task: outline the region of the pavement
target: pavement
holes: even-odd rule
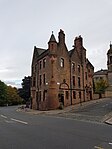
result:
[[[104,98],[101,99],[93,100],[79,104],[73,105],[67,107],[63,107],[65,108],[61,110],[59,109],[54,110],[44,111],[35,110],[28,108],[22,108],[22,106],[17,109],[17,111],[20,111],[25,112],[31,114],[37,115],[41,114],[50,115],[54,115],[65,114],[71,112],[72,110],[76,110],[80,108],[80,109],[86,107],[88,105],[100,102],[101,101],[106,99]],[[107,124],[112,125],[112,112],[108,114],[105,116],[104,122]]]

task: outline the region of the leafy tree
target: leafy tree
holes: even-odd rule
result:
[[[16,88],[15,87],[7,86],[4,82],[0,81],[0,106],[3,106],[8,104],[9,105],[13,105],[20,104],[22,101],[21,97],[19,96]]]
[[[7,85],[5,83],[0,80],[0,106],[3,106],[7,101]]]
[[[95,83],[95,93],[98,93],[99,94],[99,98],[102,98],[102,94],[105,93],[105,89],[106,89],[108,85],[106,80],[102,79],[100,79],[96,82]]]
[[[16,88],[11,86],[7,86],[7,100],[9,105],[16,105],[22,103],[22,99],[21,98],[18,94],[18,92]]]
[[[30,92],[31,82],[31,77],[30,76],[26,77],[26,75],[22,81],[22,88],[18,89],[19,95],[19,96],[25,100],[26,102],[30,100],[30,96],[31,96]]]

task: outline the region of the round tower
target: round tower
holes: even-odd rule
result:
[[[52,34],[48,43],[48,48],[50,52],[51,56],[52,55],[56,54],[57,50],[57,42],[53,33],[53,32],[52,30]]]
[[[107,53],[107,67],[109,72],[112,72],[112,44],[110,42],[110,48]]]

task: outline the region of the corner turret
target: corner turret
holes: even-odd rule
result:
[[[56,52],[57,46],[57,42],[53,33],[53,32],[52,30],[52,34],[48,43],[48,48],[50,51],[50,53],[55,54]]]

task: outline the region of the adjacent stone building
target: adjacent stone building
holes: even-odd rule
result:
[[[93,80],[94,78],[94,82],[96,82],[100,79],[102,79],[106,81],[108,85],[107,89],[105,91],[105,97],[112,97],[112,45],[110,42],[110,47],[108,51],[107,52],[107,69],[103,70],[105,69],[102,69],[94,73]]]
[[[32,79],[31,93],[32,101],[32,108],[34,109],[45,110],[56,109],[61,105],[59,104],[63,104],[63,106],[68,106],[74,104],[81,103],[88,100],[92,100],[93,96],[93,89],[92,78],[94,71],[94,67],[86,57],[86,50],[83,45],[83,38],[80,36],[75,38],[73,48],[72,50],[68,50],[65,41],[65,34],[63,30],[60,30],[58,36],[58,40],[57,42],[53,33],[52,34],[49,41],[48,42],[48,47],[47,49],[37,48],[35,45],[34,50],[32,62],[32,71],[31,75]]]

